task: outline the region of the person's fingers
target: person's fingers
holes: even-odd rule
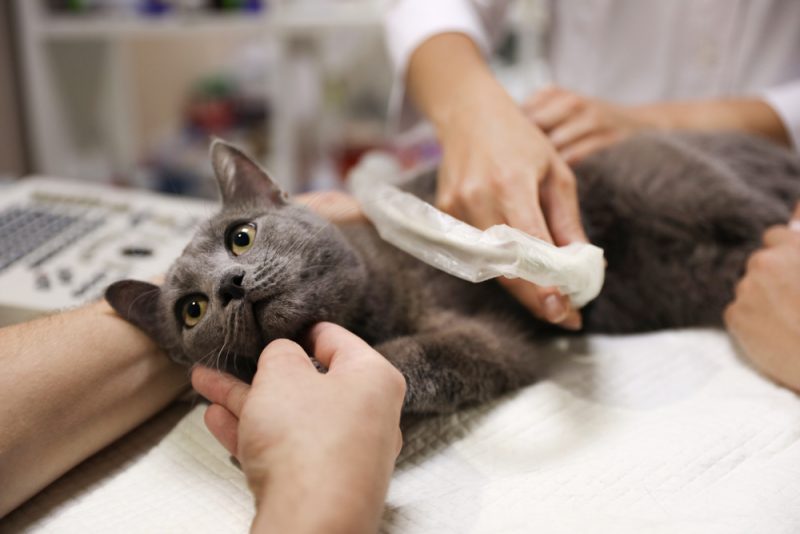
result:
[[[478,228],[484,230],[494,225],[506,222],[500,212],[498,204],[498,198],[486,189],[487,177],[475,177],[462,183],[456,198],[456,208],[454,212],[460,215],[461,219]]]
[[[572,310],[568,298],[557,293],[546,294],[543,289],[537,288],[537,292],[541,303],[542,303],[544,318],[554,324],[560,324],[568,319]],[[542,297],[543,294],[547,296]]]
[[[600,127],[596,118],[593,114],[586,110],[570,118],[552,130],[548,135],[555,148],[559,150],[571,144],[592,133],[597,131]]]
[[[744,330],[753,328],[758,321],[747,320],[751,317],[754,310],[753,303],[753,299],[764,294],[751,276],[746,275],[737,282],[734,293],[734,299],[723,312],[723,319],[726,326],[732,334],[736,337]]]
[[[501,209],[503,210],[505,222],[511,227],[516,228],[545,241],[549,243],[553,243],[553,237],[538,202],[532,204],[525,198],[530,198],[530,195],[520,196],[507,199],[501,204]]]
[[[739,324],[739,309],[737,305],[737,301],[734,301],[726,307],[723,313],[723,320],[726,327],[732,334],[735,333],[738,328]]]
[[[538,127],[547,132],[559,125],[578,112],[583,109],[584,101],[581,97],[571,93],[564,93],[552,98],[543,105],[529,111],[528,116]]]
[[[789,229],[796,232],[800,232],[800,203],[799,201],[795,207],[792,217],[789,222]]]
[[[329,373],[335,372],[342,358],[351,359],[357,359],[365,357],[380,356],[367,343],[353,333],[338,325],[327,322],[322,322],[315,325],[308,334],[309,349],[320,363],[329,369]]]
[[[539,194],[540,177],[529,170],[524,174],[505,176],[492,176],[494,195],[494,199],[502,222],[552,244],[553,239],[540,205]]]
[[[791,230],[787,226],[781,225],[776,226],[772,226],[765,231],[763,235],[763,244],[767,247],[772,247],[792,240],[797,238],[797,233]]]
[[[552,161],[550,174],[542,185],[541,192],[541,203],[547,223],[556,245],[562,246],[574,242],[588,242],[581,220],[576,179],[569,167],[555,156]]]
[[[395,458],[396,459],[399,455],[402,450],[403,442],[402,432],[400,430],[398,426],[397,434],[394,459]]]
[[[591,135],[583,138],[559,150],[560,155],[567,164],[573,165],[578,163],[587,157],[617,142],[620,138],[617,133],[611,132],[606,132],[595,135]]]
[[[497,224],[505,222],[497,208],[495,196],[487,191],[488,178],[482,165],[474,165],[468,160],[464,166],[453,171],[453,166],[446,164],[440,167],[436,198],[436,207],[460,220],[468,223],[480,229],[485,229]],[[461,176],[453,176],[452,172],[458,172]]]
[[[455,178],[451,173],[448,163],[446,155],[438,170],[436,183],[435,202],[435,206],[440,210],[460,220],[465,220],[466,216],[461,210],[461,205],[457,201],[457,190]]]
[[[347,222],[364,220],[365,218],[358,202],[352,195],[339,191],[316,191],[293,196],[294,201],[307,207],[319,215],[333,222]]]
[[[218,404],[212,404],[206,410],[204,417],[205,424],[214,437],[233,455],[237,456],[238,438],[238,425],[239,421],[236,416],[224,407]]]
[[[476,203],[460,203],[456,212],[464,215],[456,217],[481,230],[485,230],[496,225],[505,223],[506,221],[500,213],[497,205],[492,201]]]
[[[239,416],[250,388],[248,385],[232,376],[203,366],[195,366],[192,370],[192,384],[195,390],[211,402],[223,406],[235,416]]]
[[[523,295],[523,304],[528,303],[530,304],[529,308],[535,310],[539,307],[538,317],[551,323],[557,325],[561,325],[566,328],[577,329],[581,328],[581,321],[580,314],[575,318],[575,311],[572,307],[569,298],[561,294],[556,288],[548,287],[539,287],[533,284],[527,283],[528,288],[523,288],[522,283],[517,290],[519,294]]]
[[[258,364],[258,370],[254,378],[253,384],[255,385],[266,378],[269,374],[283,374],[287,372],[300,371],[312,371],[317,372],[316,368],[306,353],[300,345],[288,339],[278,339],[268,344],[266,348],[262,351]]]
[[[571,309],[566,318],[557,324],[563,328],[570,330],[576,331],[581,330],[583,325],[582,320],[582,316],[580,310],[576,309]]]
[[[559,325],[572,330],[581,329],[581,321],[580,314],[572,309],[568,298],[559,294],[555,288],[542,288],[524,280],[518,279],[509,279],[500,277],[499,281],[514,297],[540,319]]]
[[[534,93],[525,100],[523,104],[523,108],[527,113],[532,112],[543,105],[552,98],[562,93],[564,91],[560,87],[553,85],[550,85],[543,87]]]

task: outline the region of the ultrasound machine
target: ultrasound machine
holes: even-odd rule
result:
[[[199,223],[213,213],[216,207],[212,202],[101,185],[70,182],[62,179],[33,177],[0,188],[0,326],[21,322],[43,314],[76,306],[102,297],[105,288],[114,281],[125,278],[148,280],[163,274],[189,241]]]

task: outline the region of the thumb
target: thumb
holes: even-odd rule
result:
[[[380,358],[381,356],[364,341],[354,334],[342,327],[332,323],[322,322],[314,326],[309,334],[309,344],[316,359],[328,369],[330,373],[336,372],[337,367],[347,366],[346,362],[357,361],[372,357]]]
[[[258,362],[258,371],[255,376],[252,384],[255,385],[270,375],[282,375],[285,373],[295,371],[306,371],[311,370],[316,371],[315,367],[302,347],[296,343],[287,339],[278,339],[270,343],[262,352]]]
[[[800,202],[798,202],[796,206],[789,222],[789,229],[800,233]]]

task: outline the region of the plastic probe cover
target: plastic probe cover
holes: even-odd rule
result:
[[[556,286],[565,295],[569,296],[574,306],[582,307],[598,295],[603,285],[605,270],[604,250],[591,244],[575,243],[560,248],[507,225],[497,225],[482,231],[440,211],[412,194],[400,190],[394,184],[406,179],[393,157],[384,153],[372,152],[364,156],[349,176],[349,188],[359,202],[364,213],[384,240],[425,262],[452,275],[471,282],[481,282],[495,277],[520,278],[544,287]]]

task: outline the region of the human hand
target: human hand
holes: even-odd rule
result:
[[[405,382],[400,372],[362,340],[346,330],[331,323],[319,323],[310,333],[311,352],[329,371],[325,374],[319,373],[301,347],[289,340],[278,340],[270,344],[261,355],[252,387],[228,375],[202,367],[193,369],[192,382],[196,390],[212,402],[205,415],[206,424],[212,433],[240,462],[256,498],[258,511],[253,530],[259,530],[259,523],[269,521],[268,530],[278,532],[374,532],[377,528],[390,477],[402,442],[399,426],[400,414],[405,392]]]
[[[293,199],[300,204],[304,205],[317,214],[335,223],[344,223],[358,221],[365,219],[358,202],[352,195],[339,191],[315,191],[294,196]]]
[[[530,121],[544,131],[563,159],[570,164],[578,163],[589,155],[629,137],[636,132],[651,125],[648,119],[654,111],[654,107],[648,110],[648,118],[639,115],[637,109],[616,105],[597,99],[589,98],[562,88],[554,86],[540,90],[524,102],[523,109]]]
[[[800,205],[799,203],[789,224],[770,228],[764,235],[764,248],[754,253],[748,261],[746,273],[737,286],[735,301],[725,310],[725,322],[730,332],[756,367],[775,381],[800,392]]]
[[[551,243],[563,245],[576,241],[587,241],[580,219],[575,178],[568,166],[559,157],[546,137],[526,119],[519,107],[493,79],[487,85],[477,80],[460,88],[451,105],[447,120],[438,122],[437,129],[443,149],[443,157],[439,171],[436,202],[439,208],[482,229],[498,224],[507,224]],[[579,329],[582,321],[579,312],[572,309],[568,298],[560,295],[555,288],[540,288],[522,280],[500,279],[502,284],[538,317],[568,328]]]

